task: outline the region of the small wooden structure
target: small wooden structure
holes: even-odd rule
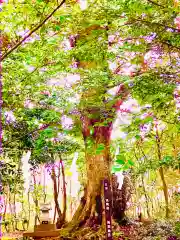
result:
[[[50,204],[42,204],[41,207],[41,211],[40,224],[36,226],[34,226],[34,231],[27,231],[23,233],[23,237],[32,237],[34,239],[38,239],[46,237],[58,237],[60,232],[60,230],[58,229],[56,229],[56,225],[54,224],[52,224],[51,218],[49,216],[49,212],[51,209]]]
[[[55,224],[51,224],[54,225],[54,226],[48,226],[48,229],[47,226],[43,229],[41,225],[38,226],[41,228],[34,230],[36,231],[31,232],[33,231],[27,231],[23,233],[23,237],[32,237],[34,239],[40,239],[46,237],[58,237],[60,234],[60,230],[56,229],[54,229],[54,228]]]

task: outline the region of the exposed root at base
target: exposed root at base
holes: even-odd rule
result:
[[[84,228],[80,229],[73,233],[67,234],[66,235],[66,236],[61,234],[61,238],[59,239],[70,239],[87,240],[95,240],[95,239],[99,240],[103,240],[107,239],[105,237],[105,231],[103,231],[100,227],[98,231],[92,230],[91,228],[87,227],[82,227]]]
[[[106,233],[105,226],[101,225],[95,225],[92,227],[86,227],[86,226],[78,228],[76,223],[74,226],[70,226],[66,228],[61,230],[60,235],[62,240],[65,239],[70,239],[87,240],[105,240],[106,238]],[[116,232],[116,230],[119,226],[119,224],[114,221],[113,222],[112,227]],[[112,239],[118,239],[116,237]],[[123,233],[122,231],[120,235]],[[73,232],[72,230],[73,228]]]

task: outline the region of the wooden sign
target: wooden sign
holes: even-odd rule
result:
[[[112,197],[111,192],[110,183],[108,179],[105,179],[104,182],[104,194],[105,206],[105,210],[106,226],[106,239],[109,240],[113,240],[112,233],[112,221],[111,217],[112,215],[112,206],[111,195]]]

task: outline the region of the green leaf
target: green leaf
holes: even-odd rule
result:
[[[104,144],[98,144],[96,151],[97,156],[98,155],[102,153],[102,152],[105,148]]]
[[[160,160],[160,164],[163,164],[168,165],[172,162],[173,158],[172,156],[167,156],[169,155],[165,156],[164,157],[162,160],[161,162]]]
[[[97,149],[97,151],[101,151],[105,149],[105,145],[103,144],[98,144]]]
[[[171,156],[165,156],[163,159],[163,161],[170,161],[174,158]]]
[[[90,129],[90,134],[93,135],[94,133],[94,128],[92,126]]]
[[[66,17],[64,16],[60,16],[60,22],[63,23],[66,19]]]
[[[114,173],[119,172],[123,169],[119,166],[115,166],[117,165],[113,166],[112,167],[112,168],[111,172]]]
[[[53,130],[49,128],[48,128],[44,130],[43,133],[45,135],[48,137],[54,136],[53,135]]]
[[[140,135],[137,135],[134,137],[138,140],[140,140],[141,139]]]
[[[65,135],[68,135],[70,131],[66,129],[64,129],[63,132]]]
[[[121,159],[117,159],[116,162],[117,163],[121,165],[125,164],[125,161]]]
[[[128,164],[131,166],[134,166],[134,162],[132,160],[128,160]]]
[[[144,119],[144,123],[148,123],[153,121],[153,117],[150,116]]]
[[[59,31],[61,29],[60,26],[56,25],[55,28],[56,31]]]
[[[121,164],[121,165],[125,164],[126,158],[125,159],[124,155],[120,154],[122,155],[117,155],[116,158],[116,163]]]
[[[123,170],[128,170],[129,169],[129,165],[127,164],[126,163],[123,167]]]

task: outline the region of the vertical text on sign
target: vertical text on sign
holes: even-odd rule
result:
[[[112,209],[111,202],[111,192],[110,183],[108,179],[105,179],[104,182],[104,192],[105,206],[105,210],[106,226],[106,238],[107,240],[111,240],[113,239],[112,236],[112,225],[111,216],[112,211],[111,207]]]

